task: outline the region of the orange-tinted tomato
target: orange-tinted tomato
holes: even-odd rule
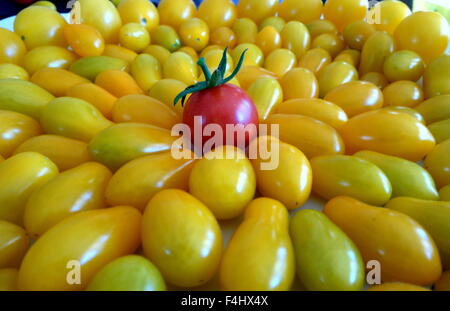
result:
[[[334,23],[341,32],[348,24],[354,21],[363,20],[366,16],[368,8],[368,0],[328,0],[324,7],[324,17]]]
[[[83,57],[92,56],[98,56],[103,54],[105,44],[104,40],[100,32],[95,28],[91,26],[83,24],[68,24],[64,26],[64,36],[66,40],[72,48],[76,54]]]
[[[414,107],[421,103],[424,99],[424,95],[422,90],[416,83],[411,81],[404,80],[402,81],[397,81],[387,86],[383,89],[384,101],[385,105],[401,106],[410,107]]]

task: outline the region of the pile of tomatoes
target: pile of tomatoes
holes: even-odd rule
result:
[[[68,22],[45,0],[21,10],[15,19],[14,32],[0,27],[0,290],[160,290],[182,288],[237,290],[361,290],[365,285],[368,264],[378,264],[382,284],[369,287],[374,290],[426,290],[432,285],[439,290],[450,290],[450,227],[450,55],[445,53],[450,41],[449,22],[436,12],[413,12],[400,1],[382,1],[369,10],[367,0],[310,0],[241,0],[236,7],[230,0],[205,0],[197,9],[191,0],[162,0],[157,8],[148,0],[78,0]],[[202,96],[189,94],[185,106],[173,103],[177,95],[190,86],[212,78],[196,64],[200,58],[212,72],[220,63],[225,77],[232,73],[245,50],[245,58],[238,74],[226,84],[201,91],[220,93],[220,107],[213,97],[203,96],[202,114],[215,107],[228,111],[242,96],[256,112],[254,123],[279,126],[279,137],[259,134],[248,146],[269,144],[278,150],[278,166],[268,170],[261,169],[267,159],[246,157],[246,151],[232,146],[216,146],[226,157],[174,158],[172,148],[176,139],[170,130],[186,118],[185,110]],[[313,201],[324,209],[300,209]]]

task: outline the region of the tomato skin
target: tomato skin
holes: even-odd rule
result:
[[[98,30],[91,26],[82,24],[68,24],[64,26],[64,36],[66,40],[73,49],[75,53],[83,57],[90,56],[98,56],[102,54],[104,50],[105,45],[104,40],[101,34]]]
[[[313,21],[319,19],[322,13],[323,7],[321,0],[307,0],[303,1],[291,0],[284,0],[279,6],[279,14],[283,19],[287,21],[296,20],[304,23],[308,23]]]
[[[0,79],[11,79],[29,80],[29,75],[27,71],[22,67],[14,64],[12,63],[2,63],[4,64],[0,64]],[[0,59],[0,63],[2,62]],[[1,46],[0,49],[1,51]]]
[[[205,21],[208,25],[212,32],[220,27],[231,27],[236,19],[236,8],[230,0],[203,0],[198,9],[198,17]]]
[[[364,45],[367,40],[376,30],[375,26],[364,21],[356,21],[351,23],[345,28],[343,33],[345,42],[350,48],[358,50],[362,50]]]
[[[286,100],[290,99],[301,98],[314,98],[318,97],[319,89],[318,81],[313,73],[309,70],[305,68],[294,68],[289,71],[280,79],[280,83],[283,89],[283,96]]]
[[[311,38],[309,32],[307,28],[303,23],[296,21],[291,21],[286,24],[280,34],[282,39],[282,47],[291,50],[295,54],[298,60],[309,48],[311,43]]]
[[[395,52],[388,56],[385,61],[383,66],[383,70],[384,74],[389,81],[393,82],[401,80],[409,80],[414,82],[420,79],[424,71],[425,66],[420,56],[414,52],[406,50]]]
[[[450,152],[450,139],[447,139],[434,147],[427,155],[425,159],[425,167],[433,177],[438,187],[442,187],[446,185],[450,184],[450,157],[448,156]]]
[[[393,36],[395,30],[400,23],[407,17],[411,15],[411,11],[408,6],[404,3],[400,1],[395,0],[393,1],[383,1],[379,2],[370,10],[369,14],[379,14],[380,23],[375,23],[376,30],[386,31]]]
[[[368,8],[368,0],[328,0],[325,5],[323,13],[325,18],[333,22],[337,27],[341,31],[349,24],[354,21],[363,20],[366,16]]]
[[[423,102],[414,108],[423,116],[423,117],[427,125],[428,124],[440,121],[447,119],[450,119],[450,94],[446,95],[435,96]]]
[[[287,49],[276,49],[269,54],[265,59],[264,68],[270,71],[279,76],[282,76],[293,68],[297,65],[297,61],[296,57],[294,53]]]
[[[334,61],[322,70],[318,79],[319,85],[319,97],[323,98],[332,90],[337,87],[341,85],[349,82],[358,80],[358,72],[355,67],[348,63],[344,61]]]
[[[394,38],[386,32],[377,31],[367,39],[362,49],[361,56],[361,60],[359,66],[359,73],[363,75],[369,72],[378,72],[383,73],[383,66],[386,59],[389,56],[393,53],[395,49],[395,45]]]
[[[138,53],[143,51],[151,42],[150,35],[146,27],[138,23],[131,23],[123,25],[120,29],[119,34],[119,41],[122,46],[133,51]]]
[[[226,129],[226,125],[230,124],[234,125],[241,124],[245,126],[250,125],[256,125],[247,132],[242,129],[237,129],[234,136],[234,145],[242,144],[243,142],[238,141],[238,136],[245,136],[245,147],[257,135],[258,115],[256,107],[250,97],[240,88],[234,85],[229,84],[225,84],[217,87],[206,89],[192,94],[185,106],[183,114],[183,122],[189,126],[191,130],[191,138],[193,141],[194,125],[194,116],[201,116],[200,124],[196,125],[202,127],[202,134],[204,127],[209,124],[218,124],[223,130],[223,144],[227,142]],[[202,135],[202,143],[194,146],[200,149],[210,136],[206,135]],[[232,140],[232,137],[227,138]]]
[[[135,23],[139,23],[147,28],[149,32],[155,27],[159,24],[159,15],[157,10],[154,5],[151,1],[143,0],[122,0],[117,7],[117,9],[121,17],[122,22],[125,24],[134,22]]]
[[[450,55],[444,55],[437,58],[428,65],[425,70],[423,77],[423,87],[425,94],[425,98],[429,99],[435,96],[445,95],[450,94],[450,76],[448,73],[450,70]]]
[[[318,78],[321,73],[326,66],[331,63],[331,57],[329,53],[325,50],[321,48],[315,48],[309,50],[300,58],[298,63],[299,67],[302,67],[308,69],[314,73]]]
[[[17,64],[21,62],[23,57],[26,53],[26,47],[24,43],[17,34],[4,28],[0,28],[0,63],[10,63]]]
[[[12,223],[6,221],[0,220],[0,269],[7,268],[15,268],[19,267],[22,260],[29,246],[29,239],[24,229]]]
[[[401,80],[390,84],[383,89],[384,104],[387,106],[395,106],[414,107],[421,103],[424,99],[424,95],[422,89],[414,82],[406,80]]]
[[[329,53],[332,58],[334,58],[343,50],[345,46],[344,43],[340,37],[334,34],[326,33],[327,34],[322,34],[316,37],[312,42],[311,46],[313,49],[316,48],[321,48],[325,50]]]
[[[240,0],[237,6],[237,12],[239,17],[246,17],[250,18],[258,24],[267,17],[275,15],[278,5],[278,0]]]
[[[173,27],[176,29],[185,21],[195,16],[196,12],[196,8],[192,0],[161,0],[158,5],[158,9],[160,20],[160,25],[168,25]]]
[[[359,80],[370,82],[374,84],[379,88],[382,90],[385,87],[389,84],[389,82],[387,78],[381,73],[377,72],[369,72],[361,76],[363,77]]]
[[[208,45],[210,36],[210,31],[207,24],[202,20],[198,18],[193,18],[184,22],[180,25],[179,32],[183,45],[188,46],[194,48],[198,52],[204,49]]]

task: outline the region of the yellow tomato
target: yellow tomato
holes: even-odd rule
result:
[[[80,84],[77,84],[71,87],[67,92],[67,96],[81,99],[91,104],[99,110],[107,119],[111,119],[111,113],[113,105],[117,98],[108,92],[104,89],[92,83],[84,83]]]
[[[36,47],[50,45],[65,46],[66,44],[63,33],[63,29],[66,24],[66,22],[62,16],[60,16],[58,12],[41,6],[30,6],[30,7],[23,9],[17,16],[14,22],[14,30],[24,42],[28,49],[31,49]]]
[[[294,20],[299,21],[303,23],[308,23],[317,20],[321,17],[323,8],[322,1],[320,0],[308,0],[304,1],[290,0],[284,0],[279,7],[278,13],[284,20],[289,21]]]
[[[29,239],[24,229],[12,223],[6,221],[0,220],[0,269],[7,268],[15,268],[19,267],[24,256],[28,249],[29,245]]]
[[[131,50],[121,46],[112,44],[106,44],[104,49],[103,56],[107,56],[118,59],[122,60],[129,64],[130,63],[136,58],[138,54],[135,52]]]
[[[211,36],[211,42],[213,45],[217,45],[223,47],[228,47],[232,49],[236,46],[237,42],[237,38],[235,32],[234,34],[233,30],[228,27],[222,26],[212,31]]]
[[[386,59],[390,54],[394,52],[395,47],[394,40],[391,35],[385,32],[378,31],[371,35],[367,40],[363,47],[361,54],[361,59],[359,69],[359,73],[363,75],[369,72],[378,72],[383,73],[383,66]]]
[[[167,282],[182,287],[192,287],[204,284],[212,278],[217,270],[220,262],[222,250],[222,238],[220,228],[211,211],[202,203],[186,192],[174,189],[158,192],[150,201],[145,210],[143,218],[143,229],[142,236],[144,253],[158,268]]]
[[[352,117],[361,113],[377,109],[383,107],[383,94],[377,86],[371,83],[363,81],[353,81],[341,85],[331,90],[324,98],[324,100],[331,102],[341,107],[346,113],[348,117]]]
[[[445,120],[444,120],[433,123],[429,125],[428,124],[428,128],[435,138],[437,143],[441,143],[445,140],[450,139],[450,118]]]
[[[49,1],[37,1],[33,3],[32,6],[41,6],[49,8],[56,11],[57,9],[56,5],[53,3]]]
[[[448,73],[450,70],[450,55],[445,55],[436,59],[429,64],[426,68],[423,78],[423,87],[426,99],[436,96],[450,94],[450,76]]]
[[[358,67],[360,60],[361,52],[357,50],[351,49],[347,49],[342,51],[335,57],[334,61],[344,61],[350,64],[356,68],[357,67]]]
[[[321,48],[314,48],[307,51],[300,59],[298,63],[299,67],[302,67],[308,69],[316,75],[316,77],[319,77],[322,71],[327,65],[331,63],[331,57],[329,53],[325,50]]]
[[[68,68],[77,60],[77,56],[73,53],[64,48],[57,46],[40,46],[31,50],[25,55],[24,60],[24,67],[30,75],[43,68]]]
[[[123,25],[120,29],[119,34],[119,41],[122,46],[136,52],[140,52],[144,50],[151,42],[150,36],[145,26],[137,23],[131,23]]]
[[[309,197],[311,191],[312,179],[312,174],[309,162],[305,155],[295,147],[280,141],[277,138],[269,136],[261,136],[251,143],[249,149],[250,157],[256,176],[258,192],[262,195],[268,197],[278,200],[282,203],[289,209],[294,209],[303,205]],[[267,154],[272,158],[266,158]]]
[[[256,187],[255,174],[249,160],[245,157],[245,153],[235,147],[227,146],[221,146],[206,153],[203,158],[196,162],[193,167],[189,180],[189,189],[190,193],[202,202],[209,208],[216,218],[220,220],[234,218],[240,215],[249,202],[253,199]]]
[[[37,152],[47,157],[55,164],[56,164],[60,171],[65,171],[89,161],[90,159],[87,148],[87,144],[84,142],[56,135],[42,135],[34,137],[27,140],[18,147],[13,154],[17,154],[25,152]]]
[[[158,10],[160,18],[160,24],[172,26],[176,29],[184,22],[189,19],[195,16],[196,12],[196,8],[194,2],[191,0],[161,0],[158,6]]]
[[[182,44],[194,48],[198,52],[204,49],[208,45],[209,39],[209,29],[207,24],[202,19],[196,18],[192,18],[185,21],[181,24],[179,28],[179,32],[181,39]]]
[[[129,64],[127,62],[121,59],[113,57],[107,56],[92,56],[88,57],[82,58],[78,60],[70,66],[70,71],[75,73],[92,81],[95,81],[96,77],[101,73],[108,70],[125,70]]]
[[[287,49],[276,49],[269,54],[266,58],[264,64],[264,68],[272,72],[278,76],[282,76],[293,68],[297,65],[297,61],[296,57],[294,53]]]
[[[138,85],[144,92],[148,92],[153,85],[158,81],[162,79],[162,66],[156,58],[149,54],[141,54],[133,60],[130,66],[130,71],[132,76],[135,80]]]
[[[415,107],[423,101],[424,97],[422,89],[414,82],[405,80],[397,81],[385,87],[383,90],[384,101],[385,105],[390,105],[410,107]]]
[[[158,81],[153,85],[149,91],[149,96],[154,98],[162,102],[166,105],[180,114],[182,114],[183,110],[183,105],[182,107],[180,103],[174,106],[174,100],[177,95],[188,87],[188,85],[180,81],[173,79],[163,79]]]
[[[76,74],[64,69],[58,68],[42,68],[34,73],[30,81],[36,84],[45,89],[55,96],[60,97],[65,96],[71,88],[77,85],[82,84],[89,83],[88,80]]]
[[[258,66],[242,66],[242,67],[237,76],[236,76],[241,86],[244,90],[247,90],[253,82],[262,77],[265,77],[278,78],[274,73],[267,70]]]
[[[27,203],[24,213],[24,224],[28,234],[32,237],[37,238],[61,221],[75,213],[83,211],[104,208],[106,207],[106,201],[104,197],[104,193],[108,182],[112,175],[108,169],[99,163],[89,162],[68,170],[60,174],[34,192],[30,197]]]
[[[393,35],[395,30],[400,23],[407,17],[411,15],[411,11],[408,6],[404,3],[400,1],[394,0],[390,0],[388,1],[383,1],[376,3],[374,7],[370,11],[368,16],[376,20],[374,24],[377,30],[386,31],[391,35]]]
[[[370,82],[374,84],[379,88],[382,89],[388,85],[390,83],[389,82],[385,76],[381,73],[377,72],[369,72],[363,75],[362,74],[361,80],[364,81]]]
[[[434,290],[437,291],[450,291],[450,271],[444,271],[440,279],[434,284]]]
[[[256,38],[258,31],[257,26],[254,21],[248,18],[240,18],[235,20],[233,24],[232,29],[236,35],[237,37],[237,44],[248,43],[255,43]]]
[[[313,98],[318,97],[318,93],[319,91],[318,86],[318,82],[316,78],[313,73],[309,70],[304,68],[294,68],[289,71],[280,79],[280,83],[283,89],[283,96],[285,100],[297,98]]]
[[[231,27],[236,19],[236,8],[234,4],[229,0],[203,0],[198,9],[198,17],[206,22],[210,30],[214,32],[217,29],[221,27]]]
[[[256,23],[258,24],[267,17],[272,16],[277,12],[278,4],[278,0],[239,0],[237,7],[237,12],[239,17],[244,17],[252,19]]]
[[[16,269],[10,268],[6,268],[4,269],[0,269],[0,291],[13,291],[17,290],[17,286],[18,270]]]
[[[310,46],[314,49],[315,48],[321,48],[325,50],[329,53],[332,58],[336,57],[344,48],[344,43],[340,37],[334,34],[326,33],[318,36],[312,41],[312,45]]]
[[[162,65],[166,59],[171,55],[170,51],[166,48],[162,46],[158,45],[150,45],[150,46],[146,48],[143,52],[143,53],[148,54],[156,58],[159,62]]]
[[[120,15],[121,19],[124,24],[133,23],[139,23],[146,28],[149,32],[159,24],[159,15],[158,11],[155,6],[151,1],[143,0],[121,0],[117,8]]]
[[[55,134],[64,136],[70,138],[77,139],[88,142],[98,133],[102,130],[112,125],[112,122],[106,119],[94,106],[83,100],[69,97],[62,97],[51,101],[44,108],[41,113],[40,123],[47,134]]]
[[[20,37],[15,33],[3,28],[0,28],[0,63],[10,63],[17,64],[21,63],[23,58],[26,53],[26,47],[24,43]]]
[[[365,43],[370,36],[376,32],[375,26],[364,21],[360,20],[361,21],[356,21],[351,23],[344,28],[343,34],[345,42],[350,48],[358,50],[362,50]]]
[[[282,43],[282,47],[291,50],[296,56],[298,60],[310,47],[311,40],[309,32],[305,25],[303,23],[296,21],[291,21],[286,24],[281,32]]]
[[[155,27],[151,33],[151,39],[154,44],[159,45],[167,49],[168,51],[173,52],[179,49],[181,45],[181,42],[179,37],[175,30],[171,27],[166,25],[160,25]]]
[[[0,155],[7,159],[20,144],[30,138],[42,134],[42,129],[38,122],[32,118],[26,115],[11,111],[5,110],[0,110]]]
[[[120,28],[122,24],[121,18],[116,8],[112,2],[107,0],[78,0],[80,5],[81,21],[82,24],[86,24],[92,26],[98,30],[102,35],[106,43],[114,43],[118,42],[118,36]]]
[[[58,169],[55,164],[43,155],[33,152],[26,152],[15,155],[0,163],[0,181],[3,186],[0,191],[0,220],[4,220],[18,224],[22,224],[23,218],[23,213],[26,203],[33,191],[37,189],[58,174]]]
[[[401,80],[406,80],[415,81],[419,80],[423,73],[425,67],[423,62],[419,55],[414,52],[406,50],[395,52],[388,56],[385,61],[383,66],[383,70],[384,74],[389,81],[393,82]]]
[[[182,82],[187,85],[191,85],[197,83],[198,71],[197,65],[194,62],[190,56],[185,53],[181,52],[175,52],[169,56],[163,65],[163,75],[165,79],[174,79]]]
[[[198,56],[197,51],[191,47],[187,46],[183,46],[177,51],[185,53],[190,56],[195,63],[197,62],[199,57]]]
[[[323,69],[320,74],[318,79],[319,87],[319,96],[322,98],[326,96],[330,91],[339,86],[343,84],[358,80],[358,72],[355,67],[348,63],[344,61],[334,61]]]
[[[419,285],[428,285],[438,280],[442,272],[442,268],[439,254],[435,244],[431,237],[422,226],[407,215],[388,209],[371,206],[350,197],[339,196],[329,201],[324,208],[324,213],[348,235],[358,247],[365,262],[372,260],[378,260],[381,266],[381,282],[399,281]]]
[[[309,31],[311,38],[313,39],[318,36],[325,33],[338,34],[338,31],[336,27],[331,21],[324,19],[317,19],[307,24],[307,27]]]
[[[450,157],[448,156],[450,153],[450,139],[448,139],[435,146],[433,150],[427,154],[424,164],[425,164],[425,167],[433,177],[438,187],[442,187],[446,185],[450,184]]]
[[[273,114],[264,122],[270,125],[272,124],[279,125],[279,136],[281,140],[296,147],[301,151],[309,158],[321,155],[327,155],[340,154],[344,153],[344,144],[341,137],[333,127],[323,122],[310,117],[296,114]]]
[[[82,57],[103,55],[104,47],[105,43],[103,38],[100,32],[95,28],[91,26],[82,24],[68,24],[64,26],[64,37],[75,53]]]
[[[413,161],[419,161],[432,150],[435,144],[435,140],[430,132],[425,125],[413,117],[405,113],[383,109],[363,113],[352,118],[346,123],[339,130],[345,142],[346,149],[349,154],[362,150],[370,150],[407,159]]]
[[[260,23],[258,28],[260,32],[264,27],[268,26],[271,26],[275,28],[278,32],[281,32],[286,23],[284,19],[278,16],[272,16],[265,19]]]
[[[235,64],[237,64],[243,52],[247,49],[244,60],[243,65],[251,66],[255,65],[258,66],[262,66],[264,62],[264,55],[262,51],[257,45],[250,43],[243,43],[236,46],[236,48],[232,51],[231,55]]]
[[[433,97],[423,102],[414,108],[423,116],[423,117],[427,124],[445,120],[450,118],[450,94],[446,95],[442,95]]]
[[[324,7],[324,17],[334,23],[341,32],[346,26],[352,22],[362,20],[366,17],[367,12],[369,4],[367,0],[328,0]]]
[[[429,289],[419,286],[411,284],[400,282],[389,282],[378,285],[374,285],[369,288],[368,287],[368,291],[391,291],[389,292],[396,291],[403,291],[401,292],[410,291],[429,291]]]
[[[105,265],[116,258],[133,253],[139,247],[140,239],[142,216],[134,207],[122,206],[81,212],[67,218],[50,229],[34,243],[26,255],[19,272],[18,289],[23,290],[83,290],[94,275]],[[68,282],[71,276],[70,271],[79,268],[80,282]]]
[[[142,94],[144,93],[132,76],[126,72],[121,70],[106,70],[97,75],[95,79],[95,84],[99,86],[118,98],[128,95],[133,94]]]
[[[99,270],[90,281],[85,291],[162,291],[166,290],[165,282],[157,268],[148,260],[141,256],[135,255],[128,255],[116,259],[110,262]]]
[[[321,99],[313,98],[310,99],[306,98],[301,99],[296,99],[288,100],[278,105],[275,111],[276,113],[285,114],[298,114],[310,117],[321,121],[337,129],[343,125],[348,119],[346,114],[342,108],[335,104]]]
[[[256,38],[256,43],[261,49],[265,56],[266,55],[275,50],[280,48],[281,46],[281,37],[277,30],[273,27],[271,26],[267,26],[261,30],[258,34]]]
[[[280,202],[267,198],[258,198],[250,203],[246,210],[244,219],[233,235],[224,253],[220,267],[220,285],[223,290],[237,291],[242,290],[248,291],[289,290],[293,282],[295,271],[294,253],[289,234],[289,222],[287,210]]]
[[[262,77],[251,84],[247,91],[248,94],[253,101],[256,107],[260,121],[266,120],[268,116],[275,111],[276,107],[283,101],[283,91],[281,86],[276,79],[266,77]]]
[[[450,28],[448,23],[442,15],[436,12],[416,12],[405,18],[397,27],[394,34],[398,50],[410,50],[415,52],[420,55],[425,62],[428,63],[434,59],[442,55],[446,50],[450,40]]]
[[[0,64],[0,79],[12,79],[29,80],[29,75],[27,71],[24,68],[14,64],[10,63],[3,63],[5,64]]]
[[[423,124],[426,124],[422,115],[416,110],[412,108],[401,106],[387,106],[382,109],[384,109],[390,111],[398,112],[407,114],[413,117]]]
[[[112,118],[114,122],[119,123],[130,122],[151,124],[166,129],[171,130],[174,125],[181,122],[180,116],[172,109],[165,105],[165,104],[154,98],[142,95],[128,95],[117,100],[114,105],[112,112]]]

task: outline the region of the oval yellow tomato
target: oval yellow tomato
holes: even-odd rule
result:
[[[97,56],[102,55],[104,50],[105,46],[104,40],[100,32],[95,28],[91,26],[83,24],[68,24],[64,26],[64,37],[75,53],[82,57],[93,56]]]
[[[279,76],[282,76],[294,67],[296,66],[297,62],[296,55],[287,49],[276,49],[269,54],[266,58],[264,64],[264,68],[270,71]]]
[[[231,27],[236,19],[237,14],[235,5],[228,0],[203,0],[198,8],[198,17],[205,21],[207,23],[210,30],[213,31],[221,27]]]
[[[298,60],[310,47],[311,38],[308,30],[304,24],[300,22],[296,21],[291,21],[286,24],[281,32],[282,47],[291,50],[295,54]]]
[[[262,77],[254,82],[248,89],[247,92],[250,97],[253,101],[256,107],[260,121],[267,119],[269,115],[273,113],[276,108],[283,100],[283,91],[281,86],[276,79],[266,77]]]
[[[181,116],[184,107],[178,104],[174,107],[174,100],[177,95],[188,87],[188,85],[180,81],[173,79],[161,79],[152,86],[149,91],[149,96],[154,98],[164,103],[164,104],[178,112]]]
[[[362,50],[364,45],[370,36],[376,32],[375,26],[366,22],[362,20],[360,20],[351,23],[344,28],[343,34],[345,42],[351,49]]]
[[[29,246],[29,239],[24,229],[12,223],[6,221],[0,220],[0,269],[7,268],[15,268],[19,267],[24,256]]]
[[[273,27],[279,32],[281,32],[285,24],[286,23],[284,19],[278,16],[272,16],[263,20],[259,25],[258,30],[261,31],[264,27],[268,26],[272,26]]]
[[[121,19],[124,24],[133,23],[139,23],[146,28],[149,32],[159,24],[159,15],[158,11],[155,6],[151,1],[141,0],[121,0],[117,8],[120,15]]]
[[[169,189],[157,193],[150,201],[145,210],[143,218],[143,230],[142,234],[144,254],[158,267],[164,278],[170,283],[182,287],[192,287],[204,284],[212,278],[217,270],[220,262],[222,250],[222,238],[220,228],[215,218],[206,206],[189,194],[181,190]]]
[[[130,66],[130,70],[131,74],[140,88],[145,92],[148,92],[153,85],[158,81],[162,79],[162,67],[158,60],[154,56],[147,54],[141,54],[133,60]]]
[[[251,43],[243,43],[241,44],[240,44],[234,48],[231,54],[234,63],[237,64],[239,60],[239,59],[244,51],[247,50],[243,63],[243,65],[250,66],[262,66],[264,62],[264,54],[262,50],[255,44]]]
[[[433,123],[429,125],[428,124],[428,128],[433,135],[436,140],[437,143],[440,143],[448,139],[450,139],[450,118],[445,120],[444,120]]]
[[[181,24],[179,28],[179,32],[181,39],[182,44],[193,48],[198,52],[202,50],[207,46],[209,42],[210,32],[207,23],[201,19],[197,18],[192,18],[185,21]]]
[[[265,55],[267,55],[271,52],[281,47],[281,37],[277,30],[274,27],[270,26],[266,26],[259,32],[256,38],[256,42],[261,49],[264,54]]]
[[[20,37],[15,33],[3,28],[0,28],[0,63],[10,63],[17,64],[21,63],[23,58],[26,53],[26,47],[24,43]]]
[[[319,85],[317,80],[314,74],[309,70],[305,68],[294,68],[289,71],[280,79],[280,83],[283,89],[283,96],[286,100],[290,99],[301,98],[313,98],[318,97],[319,89]]]
[[[382,108],[385,110],[403,113],[407,114],[413,117],[418,121],[421,123],[425,124],[425,123],[424,119],[420,113],[416,110],[412,108],[401,106],[389,106]]]
[[[307,27],[309,31],[311,38],[313,39],[318,36],[322,34],[327,33],[338,34],[338,31],[336,27],[331,21],[324,19],[317,19],[307,24]]]
[[[400,1],[394,0],[388,1],[383,1],[376,3],[374,7],[370,10],[369,14],[369,18],[378,19],[379,20],[374,24],[377,30],[385,31],[392,35],[399,24],[407,17],[411,15],[411,11],[409,7],[404,3]]]
[[[423,78],[423,89],[425,93],[425,98],[430,98],[436,96],[445,95],[450,94],[450,78],[448,74],[450,67],[450,55],[445,55],[437,58],[433,61],[426,67],[425,72]]]
[[[70,71],[71,71],[91,81],[95,81],[96,77],[101,73],[108,70],[124,70],[128,67],[128,62],[124,60],[115,57],[107,56],[101,55],[103,56],[94,56],[82,58],[74,62],[70,67]]]
[[[30,75],[43,68],[61,68],[63,69],[68,68],[77,60],[77,56],[73,53],[64,48],[57,46],[39,46],[29,51],[25,56],[23,61],[25,70],[26,69]]]
[[[239,17],[243,17],[250,18],[258,24],[267,17],[275,15],[278,7],[278,0],[240,0],[237,5],[237,12]]]
[[[350,64],[356,68],[359,65],[360,59],[361,54],[360,51],[352,49],[347,49],[342,51],[335,57],[334,61],[344,61]]]
[[[340,37],[334,34],[326,33],[318,36],[313,40],[311,46],[313,49],[316,48],[321,48],[325,50],[329,53],[332,58],[336,57],[344,48],[345,47],[344,43]]]
[[[299,67],[302,67],[308,69],[316,75],[316,77],[319,77],[322,71],[325,67],[331,63],[331,57],[329,53],[325,50],[321,48],[315,48],[307,51],[300,59],[298,63]]]
[[[237,76],[236,77],[240,84],[243,89],[246,90],[250,87],[250,85],[258,79],[263,77],[278,78],[274,73],[267,70],[258,66],[242,66],[242,67]]]
[[[174,79],[182,82],[188,85],[192,85],[196,83],[198,75],[198,70],[197,66],[194,62],[190,56],[185,53],[179,52],[175,52],[169,56],[167,60],[163,63],[163,75],[165,79]]]
[[[150,34],[148,32],[145,26],[137,23],[131,23],[123,25],[120,29],[119,34],[119,41],[122,46],[138,53],[143,51],[151,42]]]
[[[118,59],[122,60],[129,64],[136,58],[138,54],[135,52],[122,46],[111,44],[106,44],[104,49],[103,56],[107,56]]]
[[[450,184],[450,159],[448,155],[450,151],[450,139],[447,139],[434,147],[427,155],[424,163],[426,168],[433,177],[438,187],[441,187]]]
[[[401,80],[392,83],[383,89],[384,104],[390,106],[397,106],[414,107],[421,103],[424,99],[424,95],[422,90],[417,83],[411,81],[405,80]]]
[[[0,79],[12,79],[29,80],[29,75],[27,71],[24,68],[14,64],[10,63],[3,63],[5,64],[0,64]]]
[[[332,90],[337,87],[343,84],[358,80],[358,72],[355,67],[348,63],[344,61],[334,61],[323,69],[320,74],[318,79],[319,85],[319,97],[323,98]]]
[[[414,52],[406,50],[395,52],[388,56],[385,61],[383,66],[383,70],[384,74],[389,81],[393,82],[401,80],[409,80],[414,82],[420,79],[424,71],[425,66],[420,56]]]
[[[40,86],[52,94],[57,97],[62,97],[68,94],[69,90],[75,86],[81,84],[90,83],[87,79],[67,70],[59,68],[42,68],[34,73],[30,81]]]
[[[173,52],[179,49],[181,45],[181,42],[179,37],[175,30],[171,27],[166,25],[160,25],[155,27],[151,33],[151,39],[154,44],[159,45],[167,49],[168,51]]]
[[[236,35],[237,37],[237,44],[248,43],[255,43],[256,38],[258,31],[257,26],[254,21],[248,18],[240,18],[235,20],[233,24],[232,29]]]
[[[372,35],[368,38],[362,49],[361,55],[361,59],[359,67],[359,73],[363,75],[369,72],[378,72],[383,73],[383,67],[386,59],[390,54],[394,52],[395,47],[394,38],[386,32],[378,31]]]
[[[370,82],[376,85],[381,90],[389,84],[389,82],[385,76],[381,73],[377,72],[369,72],[361,76],[363,77],[359,80]]]
[[[117,98],[104,89],[92,83],[84,83],[80,84],[77,84],[68,89],[67,94],[68,97],[78,98],[83,100],[91,104],[95,107],[108,119],[112,119],[112,112],[113,106]]]
[[[279,6],[278,14],[285,20],[288,21],[295,20],[299,21],[303,23],[308,23],[319,19],[321,16],[323,8],[322,2],[319,0],[308,0],[304,1],[288,0],[284,0]]]
[[[334,23],[341,32],[346,26],[352,22],[362,20],[366,17],[367,12],[369,4],[367,0],[328,0],[324,7],[324,17]]]
[[[126,72],[121,70],[108,70],[102,72],[98,74],[95,80],[95,84],[99,86],[118,98],[128,95],[135,94],[142,94],[144,93],[132,76]]]
[[[176,29],[184,22],[189,19],[195,16],[196,12],[196,8],[194,2],[191,0],[161,0],[158,6],[158,10],[160,18],[160,25],[168,25],[173,27]]]
[[[435,96],[421,103],[417,106],[415,108],[423,117],[427,124],[448,119],[450,119],[450,94],[446,95]]]
[[[158,45],[150,45],[150,46],[146,48],[143,52],[143,53],[148,54],[156,58],[159,62],[162,65],[164,62],[170,55],[171,54],[169,50],[162,46]]]
[[[228,27],[220,27],[211,32],[211,44],[216,45],[223,47],[228,47],[232,49],[236,46],[237,42],[237,38],[236,35],[233,30]]]

